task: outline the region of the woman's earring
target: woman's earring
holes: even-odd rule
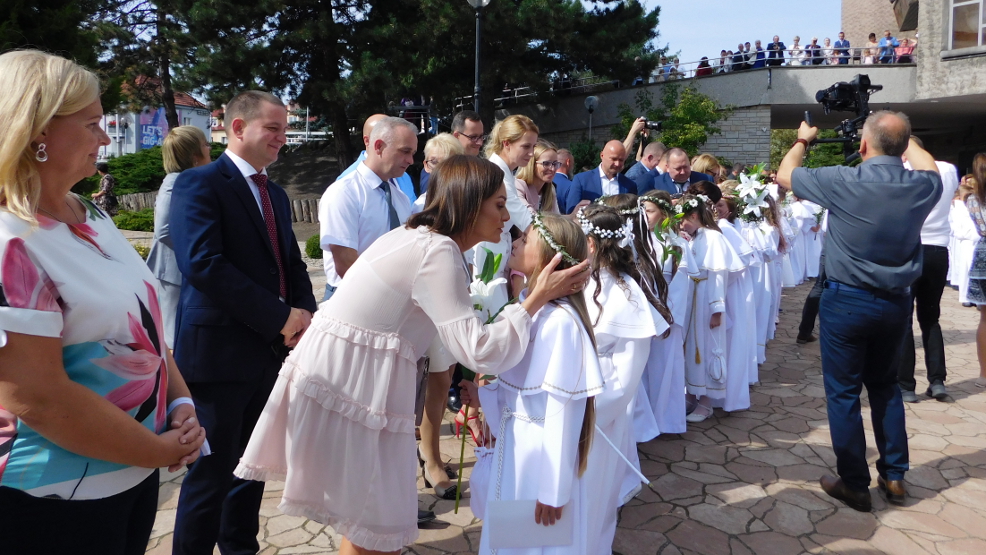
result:
[[[36,160],[42,163],[48,161],[48,155],[46,151],[46,143],[40,143],[37,148],[35,155]]]

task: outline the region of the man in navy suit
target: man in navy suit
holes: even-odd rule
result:
[[[767,65],[773,67],[782,65],[784,61],[786,47],[784,43],[780,41],[779,36],[775,35],[773,38],[773,42],[768,45],[767,50]]]
[[[845,65],[849,63],[850,55],[850,45],[849,41],[845,39],[845,32],[840,32],[838,38],[833,45],[835,54],[840,65]]]
[[[659,167],[659,163],[666,149],[665,145],[658,141],[649,143],[644,149],[640,161],[629,168],[625,176],[635,182],[639,195],[650,190],[654,189],[654,184],[656,180],[661,174]]]
[[[170,225],[178,265],[183,277],[178,312],[174,356],[191,391],[201,423],[206,429],[213,454],[194,463],[184,478],[177,507],[173,549],[174,554],[210,555],[217,543],[222,554],[258,553],[259,510],[265,484],[236,478],[232,475],[271,391],[288,350],[297,344],[317,307],[307,270],[291,226],[291,209],[285,191],[267,179],[266,166],[275,161],[286,140],[287,112],[279,98],[259,90],[241,93],[228,103],[224,117],[230,140],[226,152],[211,164],[182,172],[173,188]]]
[[[626,156],[626,150],[623,143],[617,140],[611,140],[605,146],[600,155],[601,163],[597,168],[577,174],[574,178],[565,198],[565,207],[560,209],[565,213],[572,213],[581,206],[588,204],[602,196],[629,193],[637,194],[637,187],[635,183],[621,173]]]
[[[706,174],[692,171],[689,158],[686,152],[679,148],[672,148],[665,153],[667,167],[665,173],[661,174],[655,181],[654,188],[667,191],[671,194],[683,193],[689,184],[701,181],[709,181],[714,182],[714,178]]]
[[[572,183],[571,174],[574,163],[574,159],[570,151],[566,149],[559,149],[557,152],[557,160],[559,164],[553,179],[553,183],[555,187],[556,197],[558,201],[560,210],[564,202]]]

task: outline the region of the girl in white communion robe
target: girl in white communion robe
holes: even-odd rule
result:
[[[580,555],[586,553],[587,510],[590,504],[587,485],[580,477],[585,470],[595,422],[593,397],[603,391],[604,384],[599,366],[583,293],[579,291],[543,307],[534,317],[527,351],[519,364],[498,376],[496,381],[477,390],[469,381],[463,381],[463,402],[472,404],[477,396],[496,441],[489,484],[482,513],[487,520],[481,535],[479,553],[483,555]],[[533,287],[541,268],[560,251],[565,258],[560,267],[573,265],[588,256],[586,238],[576,224],[561,217],[546,215],[543,220],[537,215],[530,230],[514,243],[510,268],[529,276],[528,287]],[[493,548],[500,543],[490,536],[488,523],[493,503],[512,500],[537,500],[531,521],[553,523],[569,510],[574,521],[572,544],[547,547]]]
[[[592,500],[587,512],[588,536],[587,555],[611,555],[616,528],[618,507],[623,504],[624,477],[631,474],[628,464],[637,465],[636,444],[631,430],[633,404],[649,355],[652,339],[668,330],[667,320],[659,311],[670,315],[654,293],[640,285],[645,279],[652,283],[657,270],[653,263],[647,266],[647,278],[642,275],[634,259],[633,222],[625,223],[622,214],[612,207],[597,204],[579,209],[575,220],[587,235],[592,259],[592,273],[585,292],[587,308],[593,327],[605,388],[595,399],[597,435],[592,444],[587,469],[583,479]],[[640,488],[634,472],[626,494],[630,495]],[[639,213],[635,197],[631,212]]]

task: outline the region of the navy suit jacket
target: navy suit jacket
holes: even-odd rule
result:
[[[593,201],[602,196],[602,188],[599,167],[590,170],[575,175],[565,197],[565,207],[559,209],[564,213],[571,213],[581,200]],[[620,194],[630,193],[637,194],[638,189],[635,183],[620,172],[617,177]]]
[[[567,213],[565,209],[565,205],[566,197],[573,181],[565,174],[556,172],[553,178],[553,183],[555,187],[556,198],[559,206],[559,210],[563,213]]]
[[[678,189],[667,172],[656,177],[654,184],[655,189],[663,190],[673,194],[679,193]],[[683,187],[683,189],[687,189],[687,185],[701,181],[706,181],[715,182],[712,176],[702,173],[692,171],[687,182]]]
[[[228,156],[223,155],[213,163],[182,172],[176,181],[172,194],[170,227],[178,266],[183,277],[177,317],[174,357],[186,382],[233,382],[258,380],[266,370],[279,368],[287,352],[280,332],[293,306],[315,312],[317,307],[309,277],[291,226],[291,208],[285,191],[271,181],[268,186],[286,275],[287,302],[279,300],[280,285],[277,264],[264,220],[257,202],[240,171]]]
[[[625,175],[635,183],[637,187],[638,194],[642,194],[655,188],[654,185],[656,179],[660,174],[656,168],[648,169],[642,164],[638,162],[627,171]]]

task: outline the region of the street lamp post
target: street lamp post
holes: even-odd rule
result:
[[[476,37],[475,60],[475,82],[473,99],[474,103],[474,111],[479,112],[480,108],[480,94],[481,90],[480,81],[480,64],[481,42],[481,17],[482,9],[490,4],[491,0],[467,0],[470,6],[474,8],[476,12]]]
[[[598,105],[599,101],[598,97],[594,96],[587,96],[584,102],[584,105],[588,112],[589,116],[589,137],[590,143],[592,140],[592,115]]]

